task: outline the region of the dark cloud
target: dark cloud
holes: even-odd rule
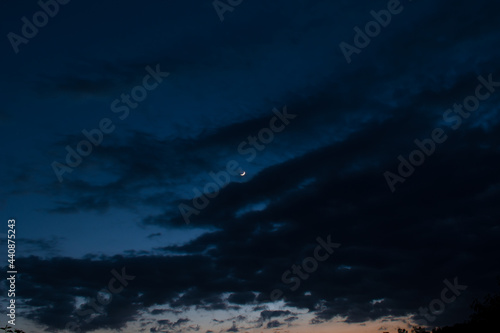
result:
[[[273,328],[277,328],[284,325],[285,324],[278,322],[280,321],[274,320],[272,321],[270,321],[267,325],[267,327],[268,329]]]
[[[389,190],[382,175],[385,170],[397,168],[397,155],[413,150],[412,135],[400,140],[402,124],[413,120],[414,126],[423,120],[405,118],[369,125],[363,132],[354,134],[346,140],[268,168],[246,183],[229,184],[196,219],[196,224],[217,227],[216,231],[207,233],[184,245],[163,247],[166,253],[180,253],[181,257],[143,257],[140,264],[131,258],[124,259],[131,271],[148,272],[135,287],[131,285],[127,304],[113,303],[130,309],[128,320],[137,314],[135,304],[146,306],[168,303],[175,308],[190,306],[210,310],[226,310],[233,307],[229,303],[241,305],[254,303],[253,292],[259,293],[258,301],[268,300],[270,291],[277,287],[283,290],[287,305],[314,311],[317,317],[311,323],[322,323],[338,316],[347,316],[347,322],[358,322],[414,312],[438,296],[443,287],[442,280],[457,277],[472,288],[455,302],[453,311],[446,311],[438,320],[443,321],[466,315],[470,301],[488,288],[497,272],[491,269],[489,258],[481,255],[485,250],[492,256],[496,250],[488,247],[496,238],[498,211],[494,202],[498,191],[498,140],[491,136],[500,126],[492,124],[489,130],[466,125],[461,132],[449,132],[451,138],[393,194]],[[316,237],[329,236],[343,245],[294,292],[280,281],[283,272],[313,253]],[[48,306],[34,311],[32,318],[51,326],[61,327],[64,323],[50,317],[54,309]],[[247,202],[270,201],[264,210],[236,217],[237,210]],[[50,305],[63,289],[48,281],[53,286],[38,296]],[[58,318],[69,318],[73,299],[67,296],[63,299],[67,306]],[[178,222],[153,218],[145,222],[171,226]],[[41,285],[43,280],[34,269],[25,272]],[[158,268],[152,273],[147,267],[168,267],[175,275]],[[271,319],[276,312],[262,311],[261,316]],[[300,184],[308,179],[316,180],[301,189]],[[232,292],[226,301],[218,295],[224,292]],[[434,272],[429,278],[421,279],[421,275],[430,271]],[[369,303],[375,299],[385,299],[376,305]],[[417,127],[423,131],[428,124],[422,123]],[[44,267],[51,266],[53,262],[45,262]],[[70,260],[64,267],[73,266]],[[277,311],[284,316],[291,313]],[[115,323],[108,327],[122,327]],[[480,164],[481,173],[475,172]]]
[[[293,314],[289,311],[283,311],[279,310],[275,311],[265,310],[267,311],[262,311],[260,315],[263,320],[266,321],[276,317],[289,316],[287,315]]]
[[[160,314],[162,314],[170,311],[167,309],[155,309],[151,311],[151,314],[155,315]]]
[[[158,237],[162,235],[162,233],[155,233],[148,235],[148,238],[151,239],[155,237]]]
[[[61,123],[57,134],[45,140],[43,168],[24,145],[15,147],[26,160],[7,166],[2,176],[13,181],[4,191],[12,195],[37,194],[51,200],[43,212],[49,216],[107,216],[115,210],[131,212],[141,228],[156,228],[142,239],[159,241],[173,231],[205,230],[184,242],[169,242],[148,250],[132,249],[115,256],[100,254],[94,243],[84,258],[61,257],[62,238],[19,238],[24,257],[18,259],[23,269],[19,279],[20,299],[24,316],[52,330],[63,330],[68,322],[76,322],[82,330],[121,329],[145,316],[156,316],[141,327],[152,332],[201,331],[194,318],[184,318],[185,311],[236,311],[251,307],[257,318],[232,314],[212,322],[228,332],[245,331],[247,325],[271,329],[296,324],[303,311],[313,315],[312,326],[343,317],[349,324],[411,314],[440,296],[446,278],[469,286],[432,324],[448,324],[467,317],[471,300],[489,292],[500,272],[494,264],[500,253],[497,245],[499,236],[500,150],[498,106],[500,92],[495,92],[454,131],[443,119],[443,113],[475,92],[479,75],[500,81],[497,5],[486,1],[457,3],[447,0],[434,4],[405,2],[405,10],[347,65],[337,46],[340,41],[352,42],[354,26],[366,22],[372,9],[387,2],[336,3],[325,1],[274,2],[263,7],[250,3],[231,13],[222,27],[209,2],[192,9],[193,2],[154,4],[142,10],[152,15],[145,25],[160,19],[171,29],[151,29],[151,41],[142,41],[137,20],[122,28],[137,38],[119,50],[132,56],[95,58],[86,54],[77,60],[31,73],[29,62],[16,79],[11,69],[6,69],[10,89],[28,75],[31,83],[19,100],[29,100],[32,89],[44,99],[79,96],[78,107],[90,108],[97,99],[108,117],[111,101],[142,79],[145,66],[158,63],[173,73],[172,79],[123,126],[103,141],[61,184],[55,178],[48,164],[54,159],[63,160],[65,145],[75,146],[83,137],[80,129]],[[200,197],[192,191],[211,181],[209,172],[219,172],[233,158],[248,170],[246,178],[234,177],[187,226],[179,211],[178,204],[190,205]],[[384,178],[384,171],[397,173],[399,154],[406,158],[416,147],[414,139],[425,140],[436,126],[443,129],[448,137],[392,194]],[[285,109],[297,117],[251,161],[237,151],[239,144],[269,125],[273,108]],[[319,239],[329,237],[342,245],[292,290],[293,284],[282,280],[283,274],[313,255]],[[136,277],[89,321],[79,315],[112,279],[111,269],[123,269]],[[57,127],[58,113],[51,124],[40,123],[32,116],[22,127],[22,131],[46,138],[28,126]],[[269,310],[270,292],[279,288],[286,308]],[[105,4],[92,20],[102,29],[104,12],[110,14],[110,6]],[[0,120],[10,122],[14,114],[10,105],[0,108]],[[116,46],[112,33],[116,27],[101,30],[105,42]],[[34,54],[43,51],[30,41]],[[139,55],[132,50],[156,50]],[[161,31],[179,31],[179,37]],[[100,42],[87,47],[101,49]],[[42,52],[39,61],[48,61]]]
[[[45,252],[45,255],[50,257],[59,255],[61,252],[60,248],[62,240],[64,242],[64,238],[55,236],[50,239],[32,239],[20,238],[18,239],[19,243],[18,246],[20,246],[22,253],[27,255],[31,254],[43,257]]]
[[[78,96],[95,95],[103,97],[113,93],[119,94],[122,90],[129,89],[137,84],[136,82],[141,82],[142,78],[147,74],[145,67],[152,64],[127,64],[119,65],[111,63],[98,63],[94,61],[77,64],[73,64],[67,68],[64,76],[57,77],[52,75],[44,74],[34,88],[38,91],[45,94],[65,93],[74,94]]]
[[[228,301],[232,303],[242,305],[247,304],[251,304],[255,299],[255,294],[251,292],[243,292],[239,293],[236,293],[232,294],[228,297]]]

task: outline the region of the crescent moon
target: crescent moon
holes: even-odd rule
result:
[[[246,172],[245,171],[241,171],[243,172],[240,172],[240,176],[245,176]]]

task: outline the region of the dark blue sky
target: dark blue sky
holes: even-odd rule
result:
[[[0,208],[3,220],[16,219],[19,329],[61,331],[72,321],[83,331],[166,332],[356,332],[393,331],[421,319],[419,308],[428,307],[455,278],[467,288],[427,323],[431,327],[465,320],[472,300],[495,290],[498,267],[500,168],[499,128],[500,64],[498,5],[490,1],[307,1],[303,0],[263,2],[231,0],[212,1],[71,1],[46,8],[52,15],[36,14],[42,9],[36,1],[5,1],[0,4],[0,27],[4,36],[0,48],[0,87],[3,97],[0,110],[2,164]],[[123,267],[135,278],[98,311],[92,310],[91,301]],[[283,273],[317,255],[318,237],[326,243],[328,236],[340,246],[324,260],[313,259],[307,279],[304,272],[291,272],[287,283]],[[270,301],[270,293],[276,289],[284,291],[279,300]]]

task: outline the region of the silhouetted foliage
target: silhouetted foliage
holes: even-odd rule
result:
[[[441,328],[437,328],[432,331],[434,333],[457,333],[486,332],[491,331],[492,328],[497,326],[498,315],[500,314],[500,294],[493,294],[495,295],[488,294],[482,303],[476,299],[471,306],[474,312],[471,315],[469,320],[463,323],[456,324],[450,327],[448,326]],[[500,284],[500,278],[499,280],[499,286]]]
[[[482,302],[476,299],[471,305],[473,312],[470,316],[469,320],[463,323],[459,323],[452,326],[447,326],[433,329],[432,333],[470,333],[491,332],[493,327],[497,327],[497,322],[500,311],[500,293],[495,294],[488,294]],[[413,326],[411,333],[431,333],[425,329],[425,328]],[[407,329],[398,328],[398,333],[408,333]],[[498,283],[500,287],[500,278],[498,278]]]
[[[26,333],[23,331],[18,329],[12,330],[12,327],[6,325],[5,327],[0,327],[0,330],[2,330],[6,333]]]
[[[430,332],[425,330],[425,328],[415,326],[411,329],[411,333],[430,333]],[[406,329],[398,328],[398,333],[408,333],[408,331]]]

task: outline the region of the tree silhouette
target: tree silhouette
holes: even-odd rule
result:
[[[424,328],[415,326],[411,329],[411,333],[430,333],[430,332],[425,330]],[[398,333],[408,333],[408,331],[406,329],[398,328]]]
[[[18,329],[12,330],[12,327],[6,325],[5,327],[1,328],[0,329],[1,330],[2,330],[6,333],[26,333],[23,331]]]
[[[497,327],[497,319],[500,312],[500,294],[493,294],[495,295],[488,294],[482,302],[478,300],[474,300],[471,306],[473,312],[470,316],[469,320],[463,323],[456,324],[450,327],[437,328],[432,331],[434,333],[459,333],[482,332],[491,331],[492,327]],[[498,280],[500,286],[500,277]]]
[[[473,312],[467,321],[449,326],[433,328],[432,333],[475,333],[492,331],[492,328],[497,327],[498,315],[500,314],[500,293],[495,294],[488,294],[483,301],[474,300],[470,307],[472,308]],[[411,331],[411,333],[430,333],[425,328],[414,326]],[[398,328],[397,333],[408,333],[407,329]],[[499,276],[498,281],[500,287],[500,278]],[[498,328],[494,330],[498,332]]]

